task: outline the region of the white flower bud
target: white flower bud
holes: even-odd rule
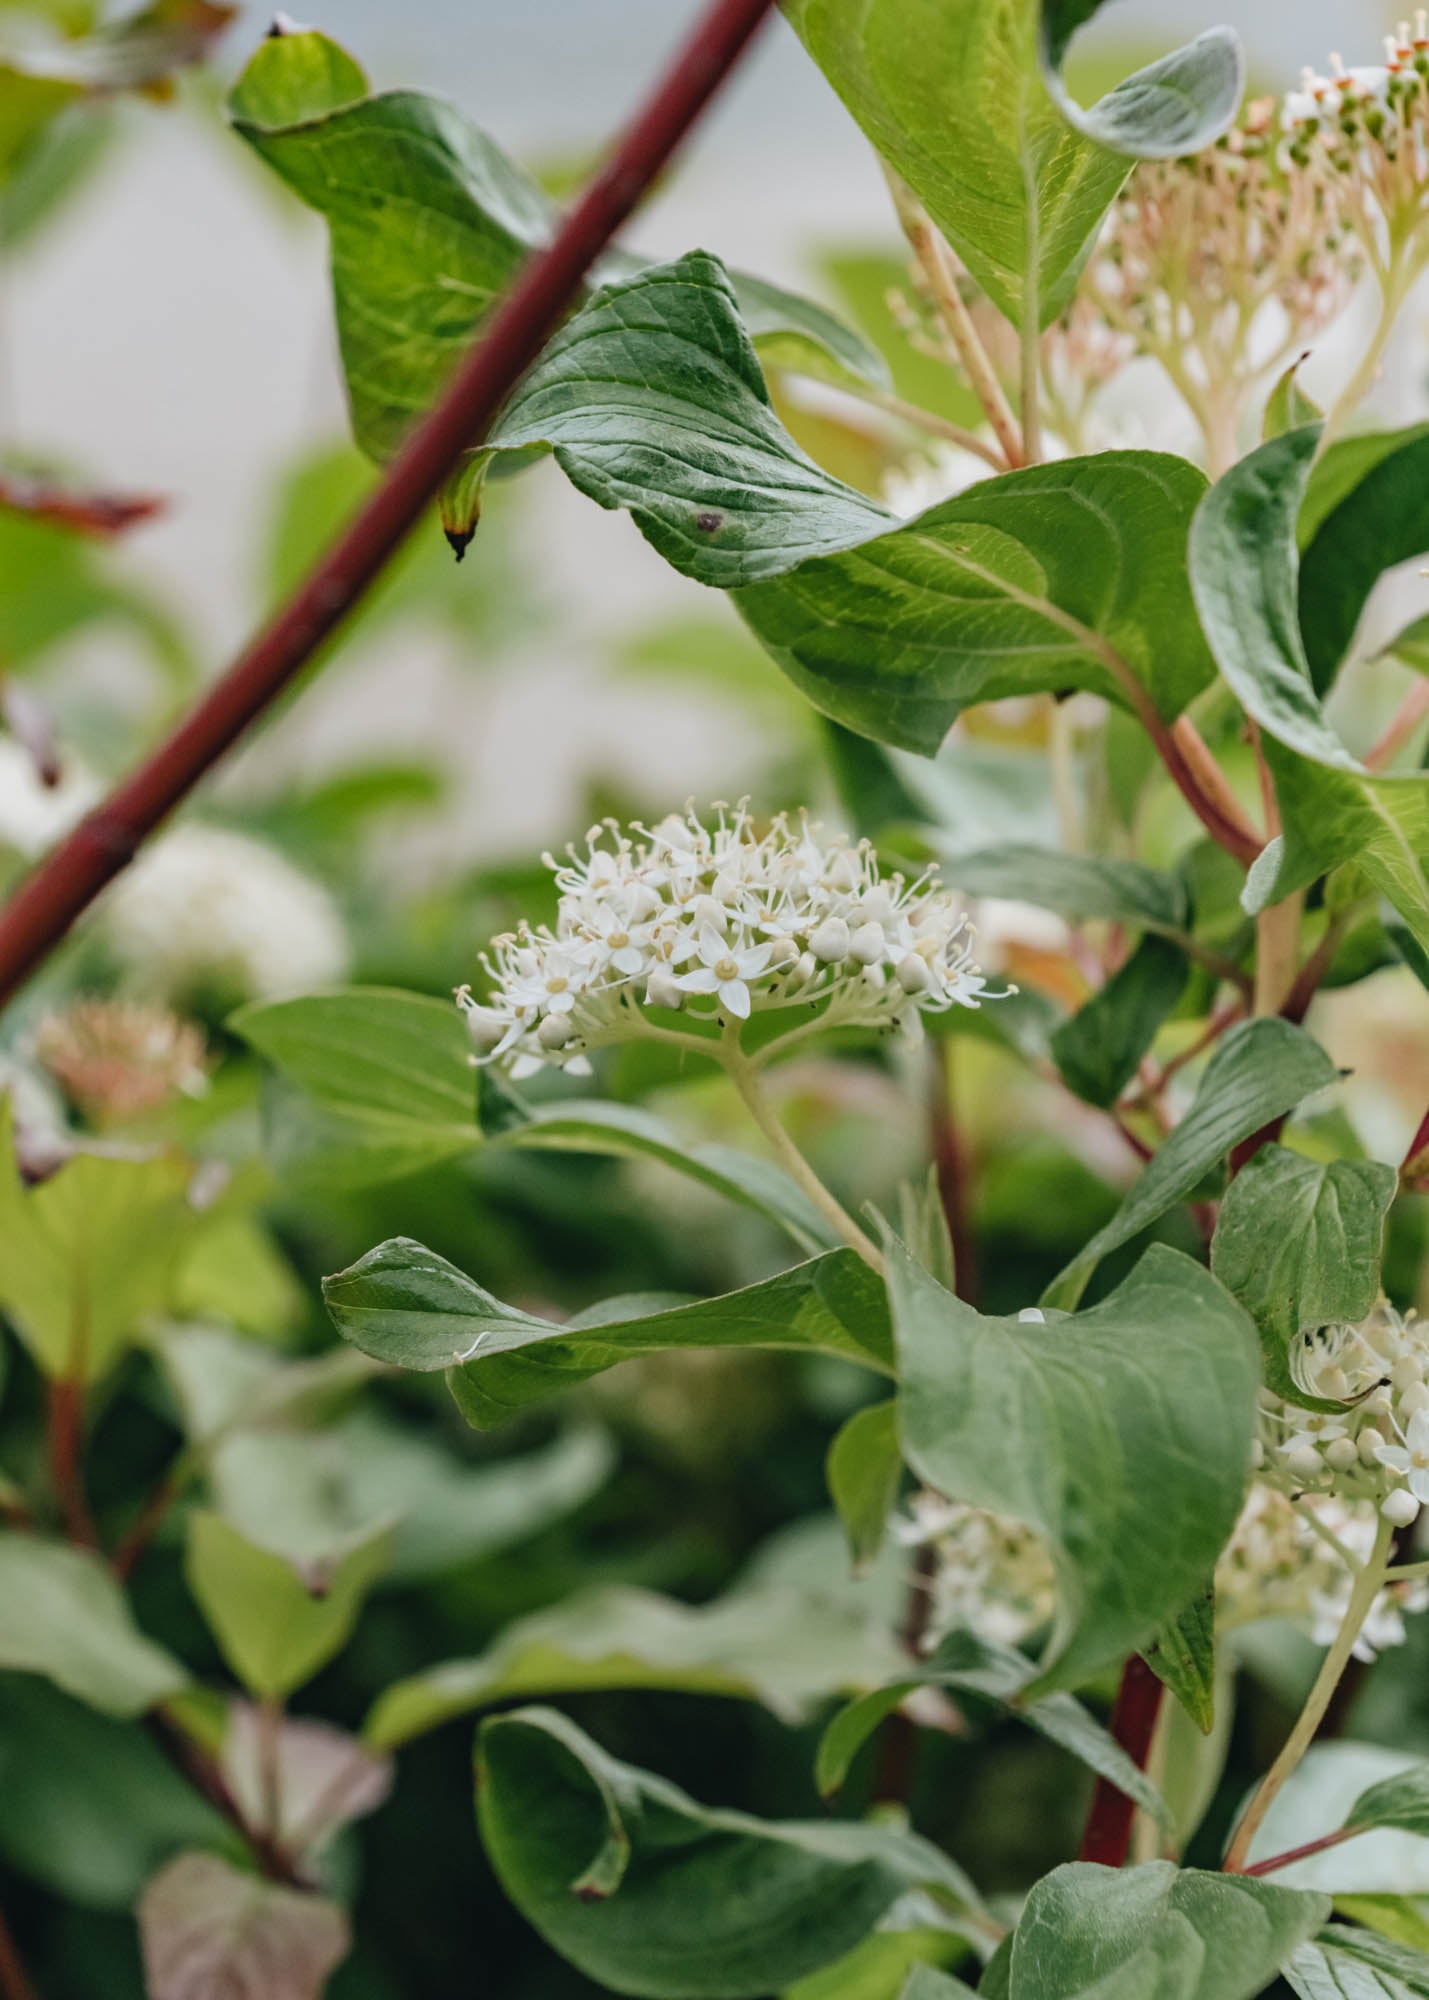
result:
[[[805,951],[800,956],[793,975],[801,985],[807,985],[816,978],[819,968],[818,962],[811,952]]]
[[[839,963],[848,957],[850,944],[850,935],[847,923],[841,918],[830,918],[821,923],[809,939],[810,950],[816,959],[826,964]]]
[[[1407,1528],[1417,1519],[1420,1509],[1420,1502],[1407,1489],[1401,1488],[1390,1493],[1381,1504],[1380,1510],[1382,1517],[1397,1528]]]
[[[722,933],[728,929],[729,913],[725,906],[712,896],[702,895],[694,901],[692,913],[695,924],[701,927],[707,924]]]
[[[874,923],[865,923],[854,931],[849,941],[849,955],[859,964],[870,966],[877,964],[885,953],[885,939],[881,927]]]
[[[510,1025],[507,1019],[493,1010],[477,1005],[468,1005],[463,1010],[468,1034],[475,1047],[482,1052],[492,1049],[499,1043]]]
[[[1361,1463],[1369,1467],[1378,1465],[1377,1452],[1385,1443],[1384,1435],[1376,1426],[1370,1425],[1361,1430],[1358,1434],[1356,1442]]]
[[[649,975],[646,992],[647,1004],[661,1008],[678,1010],[683,1004],[684,994],[671,973],[663,967],[656,967]]]
[[[849,893],[857,887],[861,872],[858,858],[851,850],[843,849],[835,855],[827,872],[827,879],[831,887],[843,893]]]
[[[1401,1416],[1410,1416],[1429,1405],[1429,1387],[1421,1380],[1411,1385],[1401,1396],[1399,1405]]]
[[[540,1021],[537,1031],[537,1038],[543,1047],[554,1050],[563,1047],[571,1038],[572,1026],[568,1017],[561,1014],[549,1014]]]
[[[1258,1472],[1263,1468],[1265,1461],[1265,1453],[1263,1444],[1257,1439],[1252,1442],[1250,1463],[1252,1471]]]
[[[925,991],[931,982],[927,962],[916,952],[909,952],[898,962],[895,975],[900,986],[909,994],[916,994]]]
[[[740,892],[739,884],[724,870],[716,875],[712,888],[713,897],[726,906],[738,902]]]
[[[1340,1437],[1333,1440],[1326,1446],[1324,1455],[1331,1468],[1338,1472],[1346,1472],[1359,1463],[1359,1451],[1355,1441],[1348,1437]]]
[[[1319,1393],[1325,1398],[1340,1401],[1346,1400],[1350,1394],[1350,1385],[1348,1377],[1342,1368],[1332,1364],[1323,1369],[1318,1377],[1317,1386]]]
[[[1414,1356],[1404,1355],[1394,1362],[1390,1370],[1390,1380],[1394,1389],[1403,1392],[1420,1383],[1422,1379],[1420,1367]]]
[[[1318,1482],[1325,1469],[1324,1462],[1316,1449],[1309,1446],[1301,1446],[1286,1455],[1286,1464],[1293,1477],[1298,1481],[1307,1485]]]
[[[788,966],[797,962],[800,956],[797,944],[792,937],[778,936],[770,939],[771,962],[775,967]]]

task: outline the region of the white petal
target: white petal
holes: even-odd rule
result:
[[[718,989],[721,1004],[732,1014],[742,1019],[748,1018],[751,1011],[751,998],[748,986],[741,980],[720,982]]]

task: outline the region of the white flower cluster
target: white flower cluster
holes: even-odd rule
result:
[[[213,985],[251,998],[281,998],[337,983],[348,969],[349,949],[342,918],[328,891],[267,845],[226,829],[189,823],[164,835],[120,877],[101,907],[100,922],[107,942],[134,989],[152,998],[175,999]]]
[[[499,938],[482,962],[492,986],[482,1002],[465,987],[457,993],[480,1061],[503,1061],[518,1079],[549,1063],[585,1074],[589,1050],[650,1031],[648,1010],[687,1010],[696,1021],[743,1021],[755,1011],[824,1005],[820,1021],[831,1026],[899,1027],[916,1034],[922,1012],[979,1004],[985,983],[972,958],[972,935],[964,912],[930,875],[881,877],[876,854],[867,842],[824,841],[817,825],[780,815],[760,835],[745,804],[717,808],[709,828],[691,810],[629,835],[613,820],[593,829],[565,866],[546,856],[560,892],[557,922]]]
[[[1337,1635],[1349,1605],[1355,1577],[1340,1550],[1361,1564],[1370,1557],[1376,1534],[1375,1508],[1369,1502],[1344,1502],[1331,1497],[1295,1504],[1281,1492],[1257,1482],[1252,1486],[1234,1534],[1217,1568],[1217,1626],[1223,1633],[1259,1620],[1279,1617],[1296,1625],[1317,1645],[1329,1646]],[[1368,1661],[1406,1638],[1403,1615],[1429,1607],[1429,1583],[1413,1580],[1389,1585],[1376,1595],[1354,1648],[1356,1658]]]
[[[1305,71],[1300,89],[1287,95],[1283,108],[1287,160],[1297,169],[1336,182],[1347,194],[1346,216],[1374,255],[1391,257],[1407,240],[1420,238],[1429,186],[1429,17],[1421,8],[1412,27],[1402,22],[1396,35],[1386,38],[1386,61],[1380,65],[1347,68],[1334,56],[1328,76]]]
[[[1402,1316],[1383,1301],[1360,1326],[1332,1325],[1304,1334],[1291,1350],[1291,1373],[1303,1393],[1339,1405],[1332,1411],[1307,1411],[1264,1391],[1259,1457],[1261,1476],[1290,1494],[1331,1494],[1341,1499],[1370,1501],[1398,1528],[1412,1525],[1429,1495],[1429,1326],[1414,1315]]]
[[[1360,1563],[1369,1557],[1377,1534],[1374,1505],[1329,1497],[1295,1504],[1280,1491],[1257,1482],[1251,1487],[1235,1529],[1216,1569],[1216,1624],[1223,1633],[1264,1619],[1283,1619],[1299,1627],[1316,1645],[1329,1646],[1339,1631],[1355,1581],[1347,1556]],[[911,1517],[894,1523],[902,1542],[932,1547],[935,1560],[928,1646],[953,1629],[966,1629],[991,1642],[1021,1647],[1050,1624],[1056,1605],[1055,1574],[1042,1542],[1021,1523],[924,1492],[913,1499]],[[1354,1651],[1365,1660],[1406,1638],[1402,1615],[1429,1607],[1429,1582],[1414,1580],[1392,1584],[1377,1594]]]

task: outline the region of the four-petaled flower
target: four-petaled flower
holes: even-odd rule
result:
[[[711,925],[705,925],[699,933],[696,952],[702,963],[693,971],[680,975],[674,983],[680,988],[693,993],[717,995],[721,1005],[740,1019],[748,1018],[751,1011],[751,993],[747,982],[757,978],[769,968],[774,949],[767,944],[738,949]]]

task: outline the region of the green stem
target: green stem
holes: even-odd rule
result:
[[[1373,386],[1401,310],[1422,266],[1422,259],[1399,249],[1393,253],[1381,276],[1381,305],[1379,319],[1371,340],[1353,376],[1334,404],[1326,420],[1320,446],[1321,452],[1335,438]]]
[[[1429,1560],[1392,1567],[1386,1571],[1385,1579],[1386,1583],[1401,1583],[1420,1579],[1429,1576]]]
[[[1226,1872],[1244,1873],[1250,1847],[1276,1797],[1297,1768],[1320,1727],[1371,1608],[1388,1575],[1388,1557],[1394,1531],[1391,1523],[1380,1517],[1373,1551],[1355,1581],[1342,1623],[1293,1730],[1243,1816],[1223,1864]]]
[[[718,1055],[748,1111],[788,1173],[837,1233],[851,1247],[881,1276],[884,1269],[882,1254],[815,1173],[786,1130],[766,1094],[757,1071],[740,1045],[738,1022],[728,1023]]]

